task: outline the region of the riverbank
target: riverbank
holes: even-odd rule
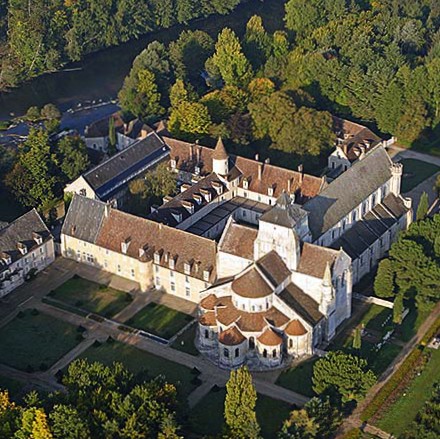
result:
[[[265,26],[270,33],[283,27],[284,7],[285,0],[274,0],[264,2],[255,0],[251,2],[239,5],[233,12],[226,16],[220,15],[211,16],[205,19],[198,19],[185,26],[181,25],[147,34],[139,39],[132,41],[88,55],[80,62],[70,64],[65,66],[63,71],[40,76],[7,93],[0,94],[0,120],[7,120],[24,114],[31,105],[41,107],[48,103],[53,103],[64,112],[70,108],[75,108],[80,104],[84,106],[95,101],[109,101],[115,98],[122,85],[123,81],[130,69],[134,59],[150,42],[157,40],[165,44],[176,39],[183,30],[202,30],[215,37],[222,28],[229,27],[239,34],[243,34],[247,22],[252,15],[260,15],[263,19]]]

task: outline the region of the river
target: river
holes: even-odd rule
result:
[[[40,107],[47,103],[54,103],[63,111],[76,106],[100,100],[106,101],[115,98],[123,82],[131,67],[134,58],[152,41],[157,40],[167,44],[177,38],[183,29],[203,30],[215,37],[219,30],[225,27],[230,27],[241,35],[249,18],[256,14],[262,16],[266,29],[271,32],[281,28],[284,14],[284,6],[285,0],[252,0],[239,6],[227,16],[212,16],[194,21],[187,26],[177,26],[148,34],[137,40],[132,41],[88,55],[82,61],[67,65],[63,71],[43,75],[30,81],[7,93],[0,94],[0,120],[24,114],[31,105]]]

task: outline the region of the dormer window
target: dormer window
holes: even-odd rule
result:
[[[208,190],[204,189],[202,189],[201,192],[202,195],[208,203],[210,202],[212,197],[210,192]]]
[[[215,183],[214,181],[213,186],[219,196],[220,195],[223,193],[223,187],[220,183],[216,182]]]
[[[10,255],[9,254],[5,252],[1,252],[0,256],[1,256],[2,261],[7,265],[10,265],[12,263],[12,259]]]
[[[182,220],[182,213],[178,211],[172,211],[171,213],[173,217],[176,221],[178,223],[180,223]]]
[[[185,183],[183,185],[182,183],[180,190],[181,190],[181,194],[182,193],[189,189],[192,186],[189,184]]]
[[[192,214],[194,213],[194,206],[190,201],[184,200],[182,203],[183,207],[185,207],[191,215]]]
[[[196,166],[195,167],[195,175],[200,175],[201,171],[201,169],[199,165],[198,165]]]
[[[243,187],[244,189],[248,189],[248,184],[249,186],[248,180],[245,178],[243,181]]]
[[[173,168],[173,171],[176,167],[176,161],[175,159],[171,159],[170,162],[170,166],[172,170]]]
[[[131,241],[131,237],[127,237],[121,244],[121,250],[123,254],[126,254],[128,250]]]
[[[199,194],[194,194],[193,198],[195,202],[199,205],[202,203],[203,199],[203,197]]]
[[[23,255],[27,254],[28,250],[26,245],[23,243],[19,242],[18,244],[17,242],[17,247],[21,254]]]
[[[169,260],[169,268],[172,270],[176,269],[175,268],[176,257],[171,257]]]
[[[35,232],[34,233],[33,231],[32,236],[37,245],[41,245],[43,243],[43,239],[41,235]]]
[[[272,197],[274,193],[274,189],[273,187],[269,187],[268,190],[268,196]]]
[[[160,261],[161,255],[159,251],[156,251],[154,254],[154,263],[156,264],[160,264]]]
[[[203,280],[207,282],[208,282],[210,277],[211,271],[210,269],[205,269],[203,272]]]
[[[191,273],[191,264],[189,262],[185,262],[184,265],[184,272],[187,276],[188,275]]]

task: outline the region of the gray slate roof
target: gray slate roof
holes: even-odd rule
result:
[[[152,133],[145,138],[138,141],[122,151],[121,151],[110,158],[84,174],[83,176],[89,184],[95,191],[111,180],[116,178],[121,174],[137,164],[154,152],[164,146],[163,141],[156,135]]]
[[[74,196],[69,207],[62,229],[62,233],[90,243],[95,243],[104,217],[106,204],[102,202],[74,194]]]
[[[313,239],[315,240],[336,224],[375,191],[392,177],[391,167],[392,163],[386,151],[382,146],[378,146],[369,153],[340,176],[330,183],[323,191],[314,198],[306,203],[303,208],[309,211],[309,224]]]
[[[53,239],[50,232],[40,216],[34,208],[0,230],[0,252],[5,252],[10,256],[13,262],[21,258],[22,256],[16,245],[20,242],[26,245],[28,252],[38,246],[33,236],[33,232],[37,233],[43,238],[43,242]],[[0,261],[0,270],[4,264]]]
[[[271,209],[264,213],[260,219],[262,221],[291,228],[296,226],[295,225],[308,213],[298,205],[294,204],[289,195],[284,191],[278,198],[275,206]]]

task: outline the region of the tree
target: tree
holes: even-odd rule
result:
[[[399,325],[402,321],[402,316],[404,309],[403,298],[403,294],[397,294],[394,300],[393,309],[393,322]]]
[[[395,275],[391,261],[387,258],[382,260],[379,264],[377,273],[374,282],[374,290],[375,294],[379,297],[386,298],[395,296],[395,285],[394,278],[395,280]]]
[[[168,128],[172,134],[185,140],[193,141],[208,134],[211,123],[211,119],[207,107],[201,103],[182,102],[179,106],[171,111],[170,120],[169,118]]]
[[[218,70],[222,79],[226,85],[232,85],[241,87],[245,87],[250,81],[252,79],[253,73],[250,65],[242,50],[240,42],[235,33],[230,28],[224,28],[219,35],[215,47],[215,52],[212,58],[212,63]]]
[[[317,425],[316,437],[320,439],[327,439],[332,437],[343,420],[342,414],[338,409],[339,405],[339,401],[333,401],[327,396],[322,396],[320,397],[315,397],[309,400],[305,405],[308,415],[312,418]]]
[[[109,121],[109,151],[110,155],[114,154],[116,151],[116,146],[117,140],[116,135],[115,122],[113,116],[110,116]]]
[[[170,93],[170,99],[171,107],[176,108],[183,102],[191,102],[195,100],[195,94],[192,89],[185,85],[184,81],[178,78],[171,88]]]
[[[416,216],[416,220],[420,220],[424,219],[427,215],[429,207],[428,194],[424,191],[421,195],[418,207],[417,208]]]
[[[265,63],[270,54],[271,48],[271,39],[264,28],[262,20],[260,16],[254,15],[249,20],[246,27],[246,31],[244,39],[243,48],[244,53],[254,69],[257,70]]]
[[[325,24],[325,14],[326,12],[323,5],[324,1],[322,0],[289,0],[286,4],[285,8],[286,10],[285,21],[287,29],[294,31],[300,36],[302,36],[308,32]]]
[[[59,119],[62,117],[60,110],[53,104],[49,103],[45,105],[44,106],[41,111],[41,117],[48,120]]]
[[[423,131],[429,124],[428,114],[426,105],[419,97],[412,102],[406,102],[405,110],[396,127],[396,136],[410,144],[417,140]]]
[[[291,412],[290,416],[283,424],[281,431],[278,436],[279,439],[312,439],[317,437],[318,426],[317,425],[304,408],[300,410],[295,410]]]
[[[248,84],[248,89],[250,93],[252,102],[257,102],[264,97],[271,95],[275,90],[275,85],[271,79],[265,78],[255,78]]]
[[[256,417],[255,409],[257,397],[256,391],[252,382],[252,377],[247,367],[243,367],[237,370],[232,370],[226,388],[226,394],[224,410],[225,421],[229,432],[233,438],[241,439],[254,439],[259,437],[260,431]]]
[[[40,110],[37,106],[30,106],[26,113],[26,119],[32,122],[35,122],[41,119],[41,115]]]
[[[0,390],[0,437],[5,439],[13,436],[13,432],[18,428],[19,422],[20,412],[20,408],[16,406],[14,402],[10,401],[8,391]]]
[[[361,328],[357,327],[359,328],[355,328],[354,332],[353,341],[353,349],[357,350],[358,351],[360,350],[362,345]]]
[[[79,136],[65,136],[58,142],[58,152],[59,156],[58,160],[61,170],[67,181],[72,181],[82,174],[91,165],[88,157],[87,150],[85,143]]]
[[[87,439],[91,437],[89,429],[86,421],[82,419],[77,409],[69,405],[59,404],[55,404],[49,415],[50,424],[55,439]]]
[[[57,181],[55,174],[56,170],[54,169],[57,163],[55,156],[52,154],[49,142],[48,133],[41,129],[31,129],[28,138],[21,148],[19,154],[17,162],[11,171],[6,177],[6,184],[17,197],[23,205],[30,207],[45,207],[55,199],[55,188]]]
[[[353,400],[360,401],[365,395],[368,390],[375,383],[376,378],[373,372],[368,369],[368,364],[365,359],[338,351],[336,352],[330,352],[324,357],[318,360],[313,367],[313,389],[317,394],[321,394],[325,392],[336,392],[340,395],[343,402],[348,402]]]

